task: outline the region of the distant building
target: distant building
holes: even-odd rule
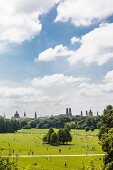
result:
[[[37,113],[35,111],[35,119],[37,119]]]
[[[26,113],[24,111],[24,119],[26,117]]]
[[[71,108],[66,108],[66,115],[68,116],[72,116]]]
[[[88,116],[88,111],[86,109],[86,116]]]
[[[81,110],[81,116],[83,116],[83,112]]]
[[[91,109],[90,108],[89,115],[89,116],[93,116],[93,113]]]
[[[66,108],[66,115],[68,115],[68,108]]]
[[[16,113],[14,115],[14,119],[20,118],[20,116],[17,110]]]

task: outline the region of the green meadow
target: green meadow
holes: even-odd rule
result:
[[[76,170],[80,168],[82,166],[89,166],[91,160],[93,160],[94,164],[98,170],[101,165],[103,156],[94,155],[90,155],[90,156],[87,154],[103,154],[103,152],[100,145],[97,136],[98,132],[96,129],[94,132],[88,131],[90,132],[86,132],[83,130],[72,130],[71,133],[73,137],[73,138],[72,142],[67,145],[56,146],[52,146],[45,144],[42,143],[42,139],[45,134],[46,134],[48,130],[31,129],[29,130],[21,130],[16,133],[8,134],[0,134],[0,147],[2,155],[8,155],[16,157],[18,161],[20,168],[21,169],[25,169],[25,168],[29,170],[35,169],[44,170],[62,170],[66,169],[71,170]],[[64,166],[65,164],[66,162],[66,167]],[[83,155],[85,154],[86,156]]]

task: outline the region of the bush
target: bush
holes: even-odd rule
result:
[[[45,135],[42,140],[43,140],[43,143],[47,143],[48,142],[47,137],[47,135]]]
[[[0,170],[19,170],[18,166],[16,161],[12,160],[8,157],[7,158],[5,157],[0,157]]]
[[[54,145],[58,145],[58,138],[56,133],[54,131],[51,135],[50,140],[50,144],[56,146]]]
[[[31,129],[31,126],[30,125],[27,125],[23,126],[23,129]]]
[[[31,120],[29,123],[29,124],[31,127],[32,128],[36,128],[37,124],[34,120]]]
[[[92,131],[96,130],[95,129],[94,126],[91,126],[90,129]]]
[[[85,129],[86,133],[87,132],[90,130],[88,125]]]

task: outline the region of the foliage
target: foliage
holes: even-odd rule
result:
[[[47,135],[45,135],[42,140],[43,140],[43,143],[47,143],[48,142],[47,138],[48,140]]]
[[[36,128],[37,124],[34,120],[32,120],[28,123],[31,127],[32,128]]]
[[[23,129],[31,129],[31,126],[29,125],[25,125],[24,124]]]
[[[104,168],[102,169],[107,170],[112,170],[113,168],[113,106],[110,105],[105,108],[107,109],[104,109],[102,118],[101,122],[102,121],[101,123],[102,125],[99,132],[98,136],[101,141],[102,149],[105,153],[106,151],[106,155],[104,159]]]
[[[70,132],[71,128],[71,124],[67,123],[66,123],[64,127],[65,128],[67,128]]]
[[[52,128],[50,128],[47,134],[43,137],[42,141],[44,142],[42,143],[47,143],[51,145],[53,145],[64,144],[72,141],[72,137],[69,130],[67,128],[61,129],[60,128],[56,134]]]
[[[94,126],[91,126],[90,129],[92,131],[96,130],[95,129]]]
[[[67,143],[72,141],[72,137],[68,129],[66,128],[64,128],[65,138],[65,142]]]
[[[2,117],[0,117],[0,133],[13,133],[20,129],[19,123],[15,120],[11,119],[6,119]]]
[[[86,128],[85,126],[85,131],[88,132],[90,128],[89,127],[88,125]]]
[[[13,160],[12,160],[8,157],[2,157],[1,155],[0,160],[0,170],[19,170],[18,167],[17,162]]]
[[[65,133],[63,129],[59,129],[57,133],[58,139],[59,144],[64,144],[66,142],[66,138],[64,137],[66,137]]]
[[[54,131],[51,135],[50,140],[50,144],[53,145],[58,145],[58,138],[56,133]]]
[[[50,140],[52,133],[55,131],[51,128],[50,128],[47,134],[47,142],[50,143]]]

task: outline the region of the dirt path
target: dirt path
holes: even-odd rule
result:
[[[24,158],[35,158],[38,157],[36,158],[41,157],[81,157],[90,156],[88,157],[93,156],[103,156],[106,154],[74,154],[70,155],[17,155],[17,157]],[[16,156],[12,156],[10,157],[14,157]]]

